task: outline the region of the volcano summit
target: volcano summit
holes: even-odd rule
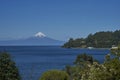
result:
[[[11,40],[0,41],[0,46],[43,46],[56,45],[63,45],[64,43],[64,41],[61,41],[57,40],[47,37],[44,33],[40,32],[36,33],[33,37],[31,37],[25,39]]]

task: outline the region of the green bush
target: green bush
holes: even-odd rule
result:
[[[13,62],[9,54],[5,52],[1,52],[0,55],[0,80],[20,80],[20,76],[17,68],[14,62],[14,60]]]
[[[51,70],[49,71],[48,71],[42,74],[41,78],[39,79],[42,80],[69,80],[69,76],[68,75],[65,71],[55,70]]]
[[[70,80],[120,80],[120,55],[119,57],[120,53],[120,48],[117,49],[113,51],[115,52],[111,53],[115,55],[114,56],[112,55],[111,57],[111,54],[106,55],[104,63],[101,64],[95,61],[91,56],[84,54],[78,55],[74,63],[76,64],[73,66],[66,66],[65,71],[69,74]]]

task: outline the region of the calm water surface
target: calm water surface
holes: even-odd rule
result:
[[[91,49],[93,50],[87,49],[68,49],[62,48],[58,46],[1,46],[0,49],[0,51],[4,51],[4,50],[10,53],[19,69],[22,77],[22,80],[38,80],[42,73],[45,71],[53,69],[65,69],[63,68],[67,65],[73,65],[73,63],[75,59],[78,54],[86,53],[93,56],[96,59],[101,62],[105,61],[104,60],[104,56],[108,53],[110,53],[110,51],[106,49]]]

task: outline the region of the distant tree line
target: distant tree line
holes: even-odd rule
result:
[[[103,48],[111,48],[113,44],[114,45],[117,46],[117,45],[120,41],[120,30],[115,30],[117,31],[112,32],[114,31],[108,31],[104,32],[106,31],[97,32],[94,34],[90,34],[85,38],[78,38],[76,39],[70,38],[69,41],[64,44],[63,47],[67,48],[76,47],[84,48],[88,47]]]

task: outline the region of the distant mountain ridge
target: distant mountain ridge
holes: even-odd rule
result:
[[[33,46],[38,46],[51,45],[63,45],[64,43],[64,41],[61,41],[57,40],[47,37],[46,36],[46,35],[41,32],[37,32],[39,33],[35,34],[35,36],[24,39],[12,40],[0,41],[0,46],[15,46],[13,45],[17,46],[16,45],[20,46],[18,45],[22,46],[26,45],[24,46],[30,46],[28,45]]]

